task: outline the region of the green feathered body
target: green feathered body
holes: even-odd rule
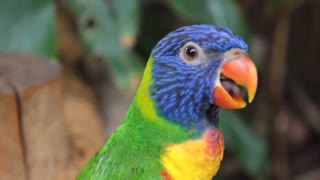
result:
[[[134,101],[130,108],[125,121],[116,131],[105,146],[100,150],[83,170],[77,180],[86,180],[93,179],[91,180],[108,179],[161,179],[160,173],[163,168],[160,163],[160,155],[163,153],[165,144],[177,143],[186,140],[190,138],[177,126],[172,124],[164,124],[160,126],[149,120],[146,120],[143,116],[136,102]]]
[[[160,157],[164,152],[167,145],[183,142],[195,137],[195,133],[191,137],[184,128],[176,124],[170,122],[158,116],[148,90],[152,81],[151,74],[152,60],[151,58],[146,68],[143,79],[138,92],[126,115],[124,123],[118,128],[102,148],[90,161],[85,167],[77,178],[79,180],[122,179],[162,179],[160,173],[163,169],[163,168],[160,162]]]

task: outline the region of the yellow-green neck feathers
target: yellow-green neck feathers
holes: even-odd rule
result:
[[[153,61],[151,56],[148,61],[147,65],[144,72],[143,78],[142,80],[136,96],[137,105],[140,107],[142,113],[145,117],[147,119],[159,124],[163,123],[165,120],[157,115],[157,111],[155,107],[155,102],[153,101],[151,96],[149,90],[150,87],[153,82],[152,73],[152,65]]]

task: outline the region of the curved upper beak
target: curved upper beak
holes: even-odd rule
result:
[[[243,98],[243,93],[239,91],[241,91],[244,87],[247,91],[249,104],[251,103],[255,96],[257,87],[257,83],[258,79],[256,66],[246,53],[245,54],[236,59],[228,60],[222,64],[221,69],[221,73],[219,77],[220,85],[217,85],[214,89],[214,104],[220,107],[225,108],[229,108],[234,109],[246,107],[246,103]],[[238,91],[235,92],[223,86],[224,83],[221,81],[228,81],[229,84],[231,84],[229,88],[238,88]],[[220,79],[222,74],[225,79]]]

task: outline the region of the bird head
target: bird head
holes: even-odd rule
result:
[[[257,71],[254,64],[247,54],[247,45],[244,40],[225,27],[221,27],[209,25],[192,25],[180,28],[168,34],[162,39],[158,43],[153,50],[150,58],[151,74],[152,82],[149,87],[149,94],[154,102],[159,115],[169,120],[185,126],[195,125],[208,118],[207,116],[208,109],[216,109],[225,108],[234,109],[246,107],[245,95],[247,92],[248,100],[251,103],[256,93],[257,83]]]

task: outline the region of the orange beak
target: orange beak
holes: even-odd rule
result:
[[[222,65],[221,70],[221,74],[228,79],[223,79],[229,81],[228,83],[232,85],[241,90],[240,86],[246,88],[248,96],[249,103],[252,102],[256,93],[257,85],[257,70],[255,65],[251,59],[246,55],[242,55],[239,59],[229,60]],[[232,93],[226,89],[223,85],[219,86],[219,85],[214,88],[214,104],[218,106],[223,108],[234,109],[244,108],[246,106],[246,102],[243,98],[243,93]],[[221,85],[223,80],[220,78]]]

